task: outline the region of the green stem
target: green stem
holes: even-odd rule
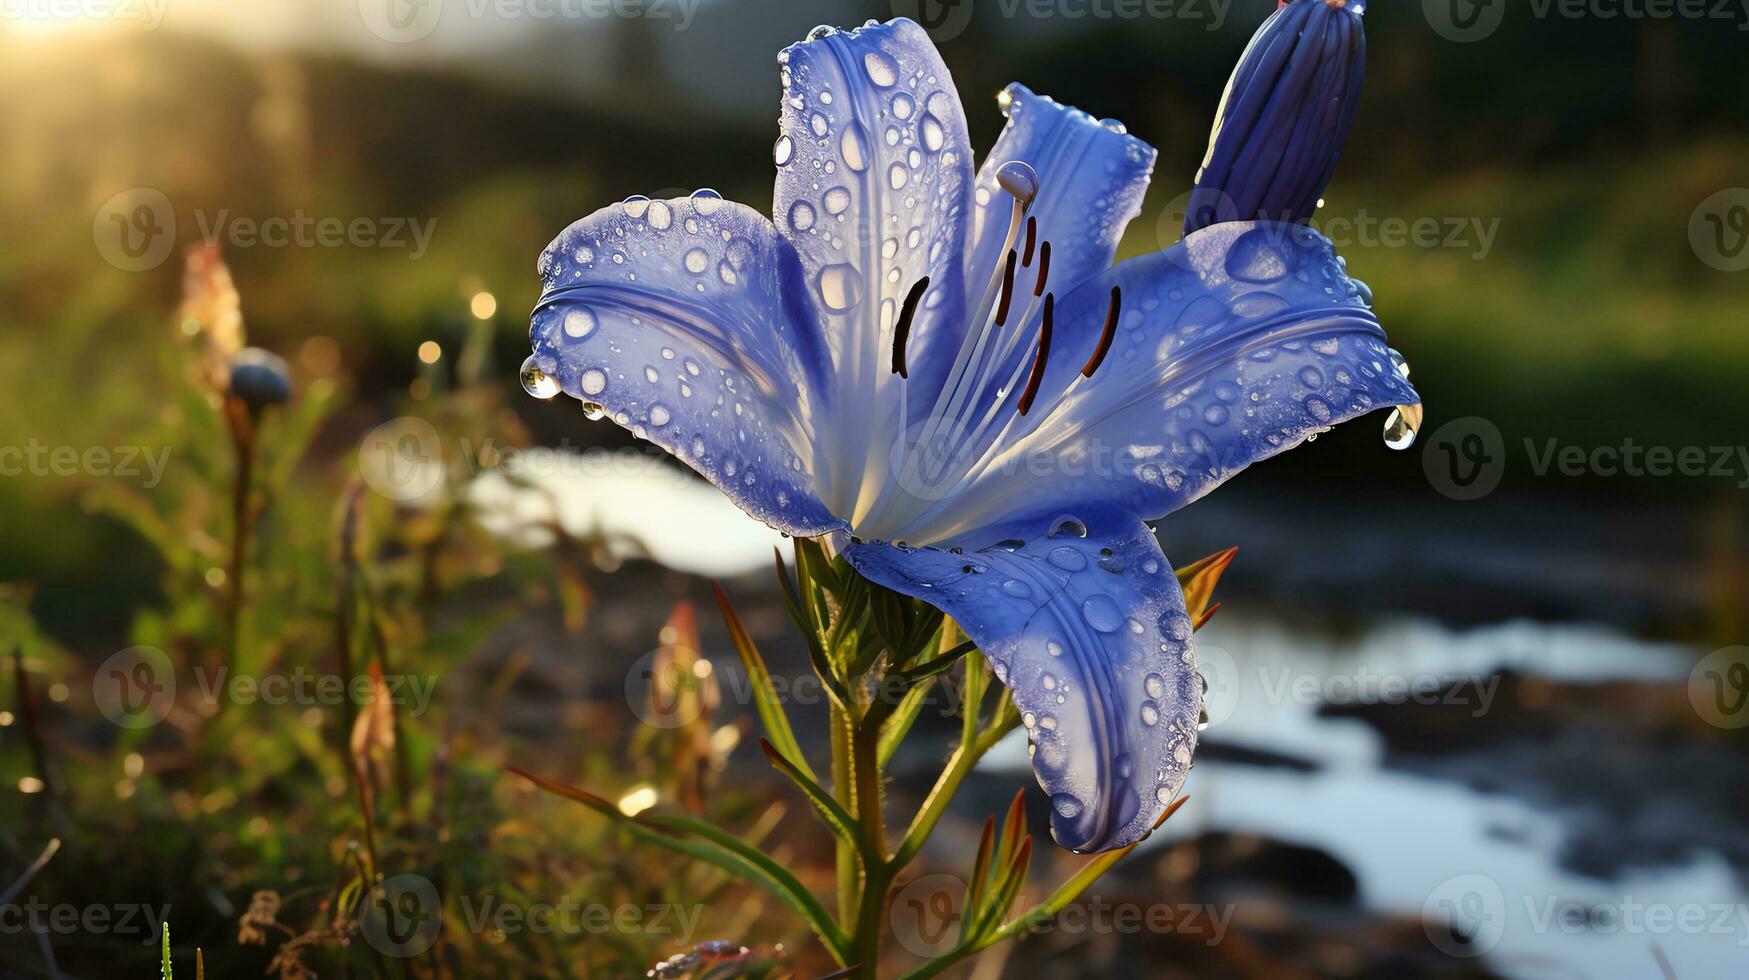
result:
[[[857,813],[852,775],[854,767],[851,744],[855,733],[855,727],[846,710],[835,703],[830,708],[830,740],[832,752],[832,787],[834,796],[847,812]],[[839,922],[846,923],[856,914],[858,878],[855,848],[850,842],[839,839],[836,846],[836,860]]]

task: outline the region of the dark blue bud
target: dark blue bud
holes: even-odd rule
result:
[[[1186,210],[1185,234],[1218,222],[1233,220],[1268,220],[1307,223],[1331,177],[1356,112],[1364,70],[1365,40],[1363,26],[1364,0],[1285,0],[1261,27],[1244,52],[1224,94],[1208,150]]]
[[[251,409],[257,411],[266,406],[279,404],[290,400],[292,389],[289,368],[284,360],[271,352],[250,346],[241,350],[231,359],[230,390]]]

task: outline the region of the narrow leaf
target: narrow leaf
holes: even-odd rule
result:
[[[771,740],[810,779],[816,778],[803,755],[766,665],[719,583],[712,581],[712,589],[750,684],[756,710]]]
[[[787,758],[767,739],[761,738],[760,742],[761,748],[774,767],[788,777],[800,788],[836,835],[858,847],[865,864],[879,863],[879,856],[869,853],[861,836],[856,833],[853,818],[828,792]]]
[[[549,793],[581,803],[616,822],[641,842],[669,849],[714,865],[769,889],[802,917],[840,963],[844,962],[844,936],[814,896],[787,870],[769,856],[716,827],[688,818],[666,815],[627,816],[609,801],[580,789],[540,777],[513,766],[509,770]],[[704,838],[700,840],[688,839],[687,835]]]

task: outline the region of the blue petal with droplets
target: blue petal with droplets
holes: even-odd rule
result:
[[[1195,745],[1203,690],[1194,659],[1191,623],[1174,573],[1144,522],[1119,508],[1091,505],[999,522],[936,548],[903,548],[875,541],[849,544],[845,556],[863,575],[887,587],[924,600],[951,616],[980,648],[1009,690],[1029,736],[1035,773],[1052,802],[1052,834],[1060,845],[1085,852],[1123,847],[1146,836],[1187,775]],[[962,546],[963,555],[946,550],[948,545]]]
[[[950,75],[926,33],[912,21],[900,19],[851,31],[821,30],[780,54],[784,85],[774,201],[774,222],[799,252],[808,287],[824,319],[824,332],[842,397],[834,420],[832,469],[822,475],[822,493],[838,513],[853,518],[871,505],[883,481],[878,469],[905,425],[905,416],[934,396],[947,359],[931,351],[957,337],[964,318],[963,256],[970,217],[971,154],[963,111]],[[910,291],[925,275],[930,279],[912,323],[906,354],[908,381],[891,371],[899,314]]]
[[[690,197],[657,202],[639,198],[605,208],[573,224],[548,246],[539,261],[544,288],[531,322],[534,366],[554,378],[565,393],[596,406],[622,426],[669,451],[713,482],[748,513],[787,533],[811,535],[844,527],[815,493],[814,432],[833,392],[830,365],[797,254],[761,214],[702,191]]]
[[[1029,214],[1036,222],[1037,240],[1052,243],[1048,286],[1060,295],[1083,280],[1109,269],[1126,226],[1139,212],[1157,154],[1152,146],[1129,134],[1116,122],[1098,120],[1084,111],[1058,103],[1015,82],[1003,92],[1008,122],[980,169],[975,194],[978,218],[976,238],[968,260],[969,275],[976,281],[1003,262],[1002,248],[1009,222],[1012,198],[997,184],[997,172],[1003,163],[1017,160],[1029,164],[1037,175],[1038,192]],[[1021,275],[1028,297],[1035,280]]]
[[[1412,386],[1393,369],[1382,328],[1328,240],[1304,225],[1231,221],[1199,230],[1168,250],[1129,260],[1071,292],[1057,307],[1056,338],[1037,400],[1028,416],[1011,415],[998,449],[924,520],[905,530],[908,541],[934,541],[979,525],[992,499],[1022,510],[1072,498],[1111,501],[1152,521],[1194,500],[1252,463],[1293,447],[1319,431],[1373,410],[1420,403]],[[1109,350],[1091,378],[1082,376],[1103,331],[1114,285],[1121,289],[1120,313]]]

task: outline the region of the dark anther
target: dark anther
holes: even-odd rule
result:
[[[1081,371],[1084,377],[1092,377],[1108,353],[1114,338],[1121,306],[1121,296],[1120,287],[1113,285],[1111,292],[1111,298],[1103,329],[1097,345],[1089,360]]]
[[[1004,273],[1004,279],[995,320],[997,326],[1003,325],[1008,314],[1012,295],[1015,266],[1017,256],[1014,250],[1010,249],[1007,255]]]
[[[1051,245],[1047,240],[1040,243],[1039,258],[1039,266],[1038,275],[1033,294],[1035,297],[1043,295],[1048,277],[1051,252]]]
[[[1030,266],[1034,255],[1036,232],[1036,218],[1030,215],[1027,219],[1026,237],[1022,262],[1022,266]]]
[[[906,343],[916,309],[929,283],[929,277],[923,276],[912,286],[903,303],[895,332],[892,366],[892,372],[899,374],[903,378],[909,378],[905,358]]]
[[[1039,343],[1032,370],[1027,386],[1021,397],[1018,408],[1020,414],[1024,416],[1030,409],[1044,376],[1051,345],[1053,321],[1054,295],[1047,295],[1044,302]]]

